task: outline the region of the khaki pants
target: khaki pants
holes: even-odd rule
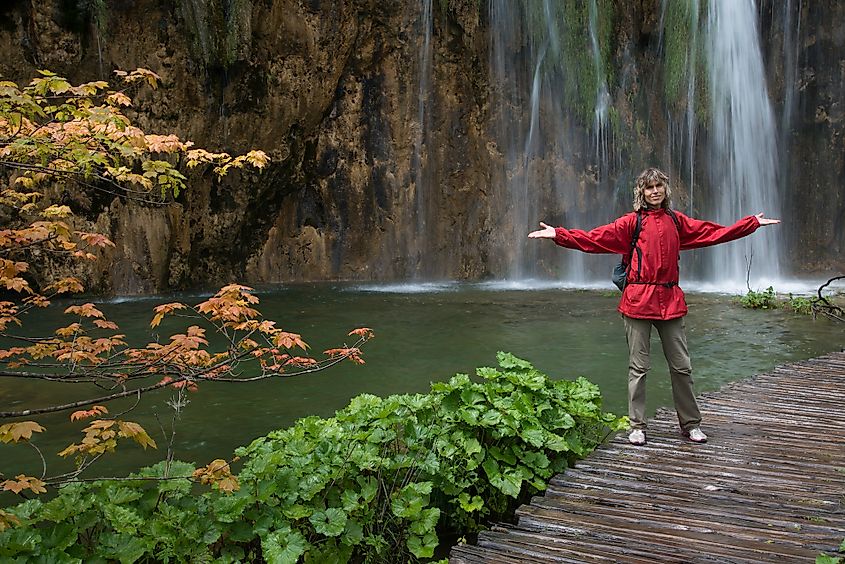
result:
[[[656,327],[660,337],[664,354],[668,364],[671,380],[674,404],[682,431],[688,431],[698,426],[701,421],[701,415],[694,394],[691,364],[686,342],[684,317],[668,320],[655,320],[639,319],[623,316],[629,350],[629,378],[628,383],[629,417],[632,428],[646,429],[645,409],[646,405],[646,376],[650,367],[650,338],[652,326]]]

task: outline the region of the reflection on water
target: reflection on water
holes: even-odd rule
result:
[[[329,416],[359,393],[387,394],[426,391],[430,382],[495,362],[496,351],[506,350],[528,360],[554,378],[586,377],[600,385],[607,409],[623,414],[626,409],[626,354],[622,322],[615,310],[619,293],[554,289],[512,290],[499,286],[445,284],[385,287],[317,284],[261,291],[260,310],[283,329],[301,333],[315,352],[352,340],[345,335],[352,328],[366,326],[375,330],[376,338],[366,346],[364,367],[347,363],[323,373],[291,379],[275,379],[252,384],[203,383],[178,423],[175,445],[177,458],[205,463],[216,457],[228,457],[234,448],[305,415]],[[819,355],[843,347],[843,328],[833,323],[780,311],[748,311],[730,303],[730,297],[710,294],[687,295],[690,306],[687,329],[698,391],[712,390],[727,382],[773,368],[776,364]],[[146,451],[128,444],[111,460],[103,460],[97,472],[122,474],[165,456],[161,428],[169,428],[173,412],[165,405],[169,392],[148,395],[129,417],[142,423],[159,444],[159,451]],[[47,405],[74,400],[82,391],[66,384],[43,384],[0,379],[0,404],[7,409]],[[155,338],[148,326],[154,305],[163,301],[146,299],[106,303],[101,308],[120,325],[135,346]],[[48,430],[37,442],[47,452],[56,452],[81,438],[82,423],[68,424],[66,414],[50,416],[44,423]],[[9,476],[24,471],[40,473],[40,463],[28,449],[0,444],[0,471]],[[672,403],[665,361],[659,353],[654,355],[649,387],[649,409]],[[29,330],[42,333],[58,324],[40,318],[41,328],[33,325]],[[191,304],[201,301],[200,296],[180,297]],[[112,414],[133,402],[113,406]],[[655,340],[653,351],[661,350]]]

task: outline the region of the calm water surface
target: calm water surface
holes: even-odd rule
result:
[[[385,394],[426,391],[431,381],[444,380],[459,372],[472,372],[476,366],[494,365],[496,352],[504,349],[526,359],[555,379],[585,376],[602,388],[606,409],[623,415],[626,410],[626,352],[623,324],[615,310],[619,293],[555,289],[505,290],[476,285],[373,287],[322,284],[281,288],[259,293],[261,311],[284,329],[301,333],[315,352],[343,344],[349,329],[362,326],[373,328],[377,337],[365,347],[366,366],[346,363],[319,374],[247,384],[205,383],[193,395],[178,424],[175,445],[177,458],[204,463],[229,456],[234,448],[307,415],[330,416],[358,393]],[[717,389],[721,384],[769,370],[779,363],[804,359],[842,348],[845,343],[843,327],[823,319],[816,320],[782,311],[750,311],[733,304],[729,295],[689,294],[688,337],[698,392]],[[105,457],[97,468],[97,474],[123,474],[164,457],[160,423],[169,428],[172,411],[166,404],[170,392],[150,393],[127,418],[141,422],[159,444],[159,450],[145,451],[131,443],[123,446],[120,454]],[[0,379],[0,406],[5,409],[50,405],[79,397],[81,390],[66,384],[32,383]],[[109,302],[101,307],[137,345],[155,338],[148,326],[154,306],[173,297]],[[43,420],[49,431],[38,437],[38,445],[47,453],[54,453],[80,438],[83,425],[67,423],[68,413]],[[650,413],[660,405],[671,405],[670,383],[655,331],[648,397]],[[0,444],[0,471],[9,476],[24,471],[40,474],[40,462],[29,449]],[[201,296],[177,296],[177,300],[198,304]],[[52,474],[63,466],[53,455],[49,460]],[[58,324],[42,318],[42,334]]]

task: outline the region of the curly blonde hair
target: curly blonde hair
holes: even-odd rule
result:
[[[640,173],[635,182],[633,190],[633,209],[635,212],[649,208],[645,201],[644,190],[646,186],[655,183],[660,183],[664,185],[665,189],[665,197],[661,205],[662,209],[669,209],[672,191],[670,186],[668,175],[656,168],[652,167],[646,169]]]

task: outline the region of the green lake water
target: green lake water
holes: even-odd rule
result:
[[[284,329],[300,333],[316,352],[353,340],[345,335],[352,328],[364,326],[374,329],[376,336],[365,348],[366,365],[360,366],[347,362],[321,373],[289,379],[275,379],[249,384],[204,383],[193,395],[178,424],[175,444],[176,458],[202,463],[230,456],[234,448],[307,415],[330,416],[358,393],[387,394],[427,391],[431,381],[444,380],[459,372],[472,372],[476,366],[494,365],[496,352],[503,349],[528,360],[553,378],[586,377],[601,386],[606,409],[625,414],[627,355],[622,321],[615,310],[619,293],[560,289],[513,289],[481,285],[359,286],[321,284],[280,288],[259,292],[261,312]],[[697,391],[717,390],[722,384],[769,370],[778,364],[816,356],[844,347],[843,325],[783,311],[754,311],[741,308],[726,295],[690,293],[687,329]],[[169,427],[172,412],[165,403],[172,393],[165,390],[147,395],[127,419],[139,421],[159,444],[159,450],[145,450],[127,443],[117,453],[105,456],[95,468],[96,475],[121,475],[161,459],[166,454],[158,420]],[[0,379],[0,406],[4,410],[49,405],[80,398],[82,390],[72,385]],[[155,305],[174,300],[199,303],[201,295],[106,302],[101,307],[135,345],[154,339],[148,325]],[[36,442],[49,457],[50,475],[67,466],[51,454],[80,439],[83,423],[70,424],[67,413],[40,419],[48,430]],[[659,406],[671,405],[670,383],[655,331],[648,389],[649,413]],[[0,444],[0,471],[8,476],[23,472],[40,475],[40,461],[29,448]],[[59,323],[39,313],[38,324],[28,326],[30,332],[42,334]],[[112,406],[112,414],[133,402]]]

